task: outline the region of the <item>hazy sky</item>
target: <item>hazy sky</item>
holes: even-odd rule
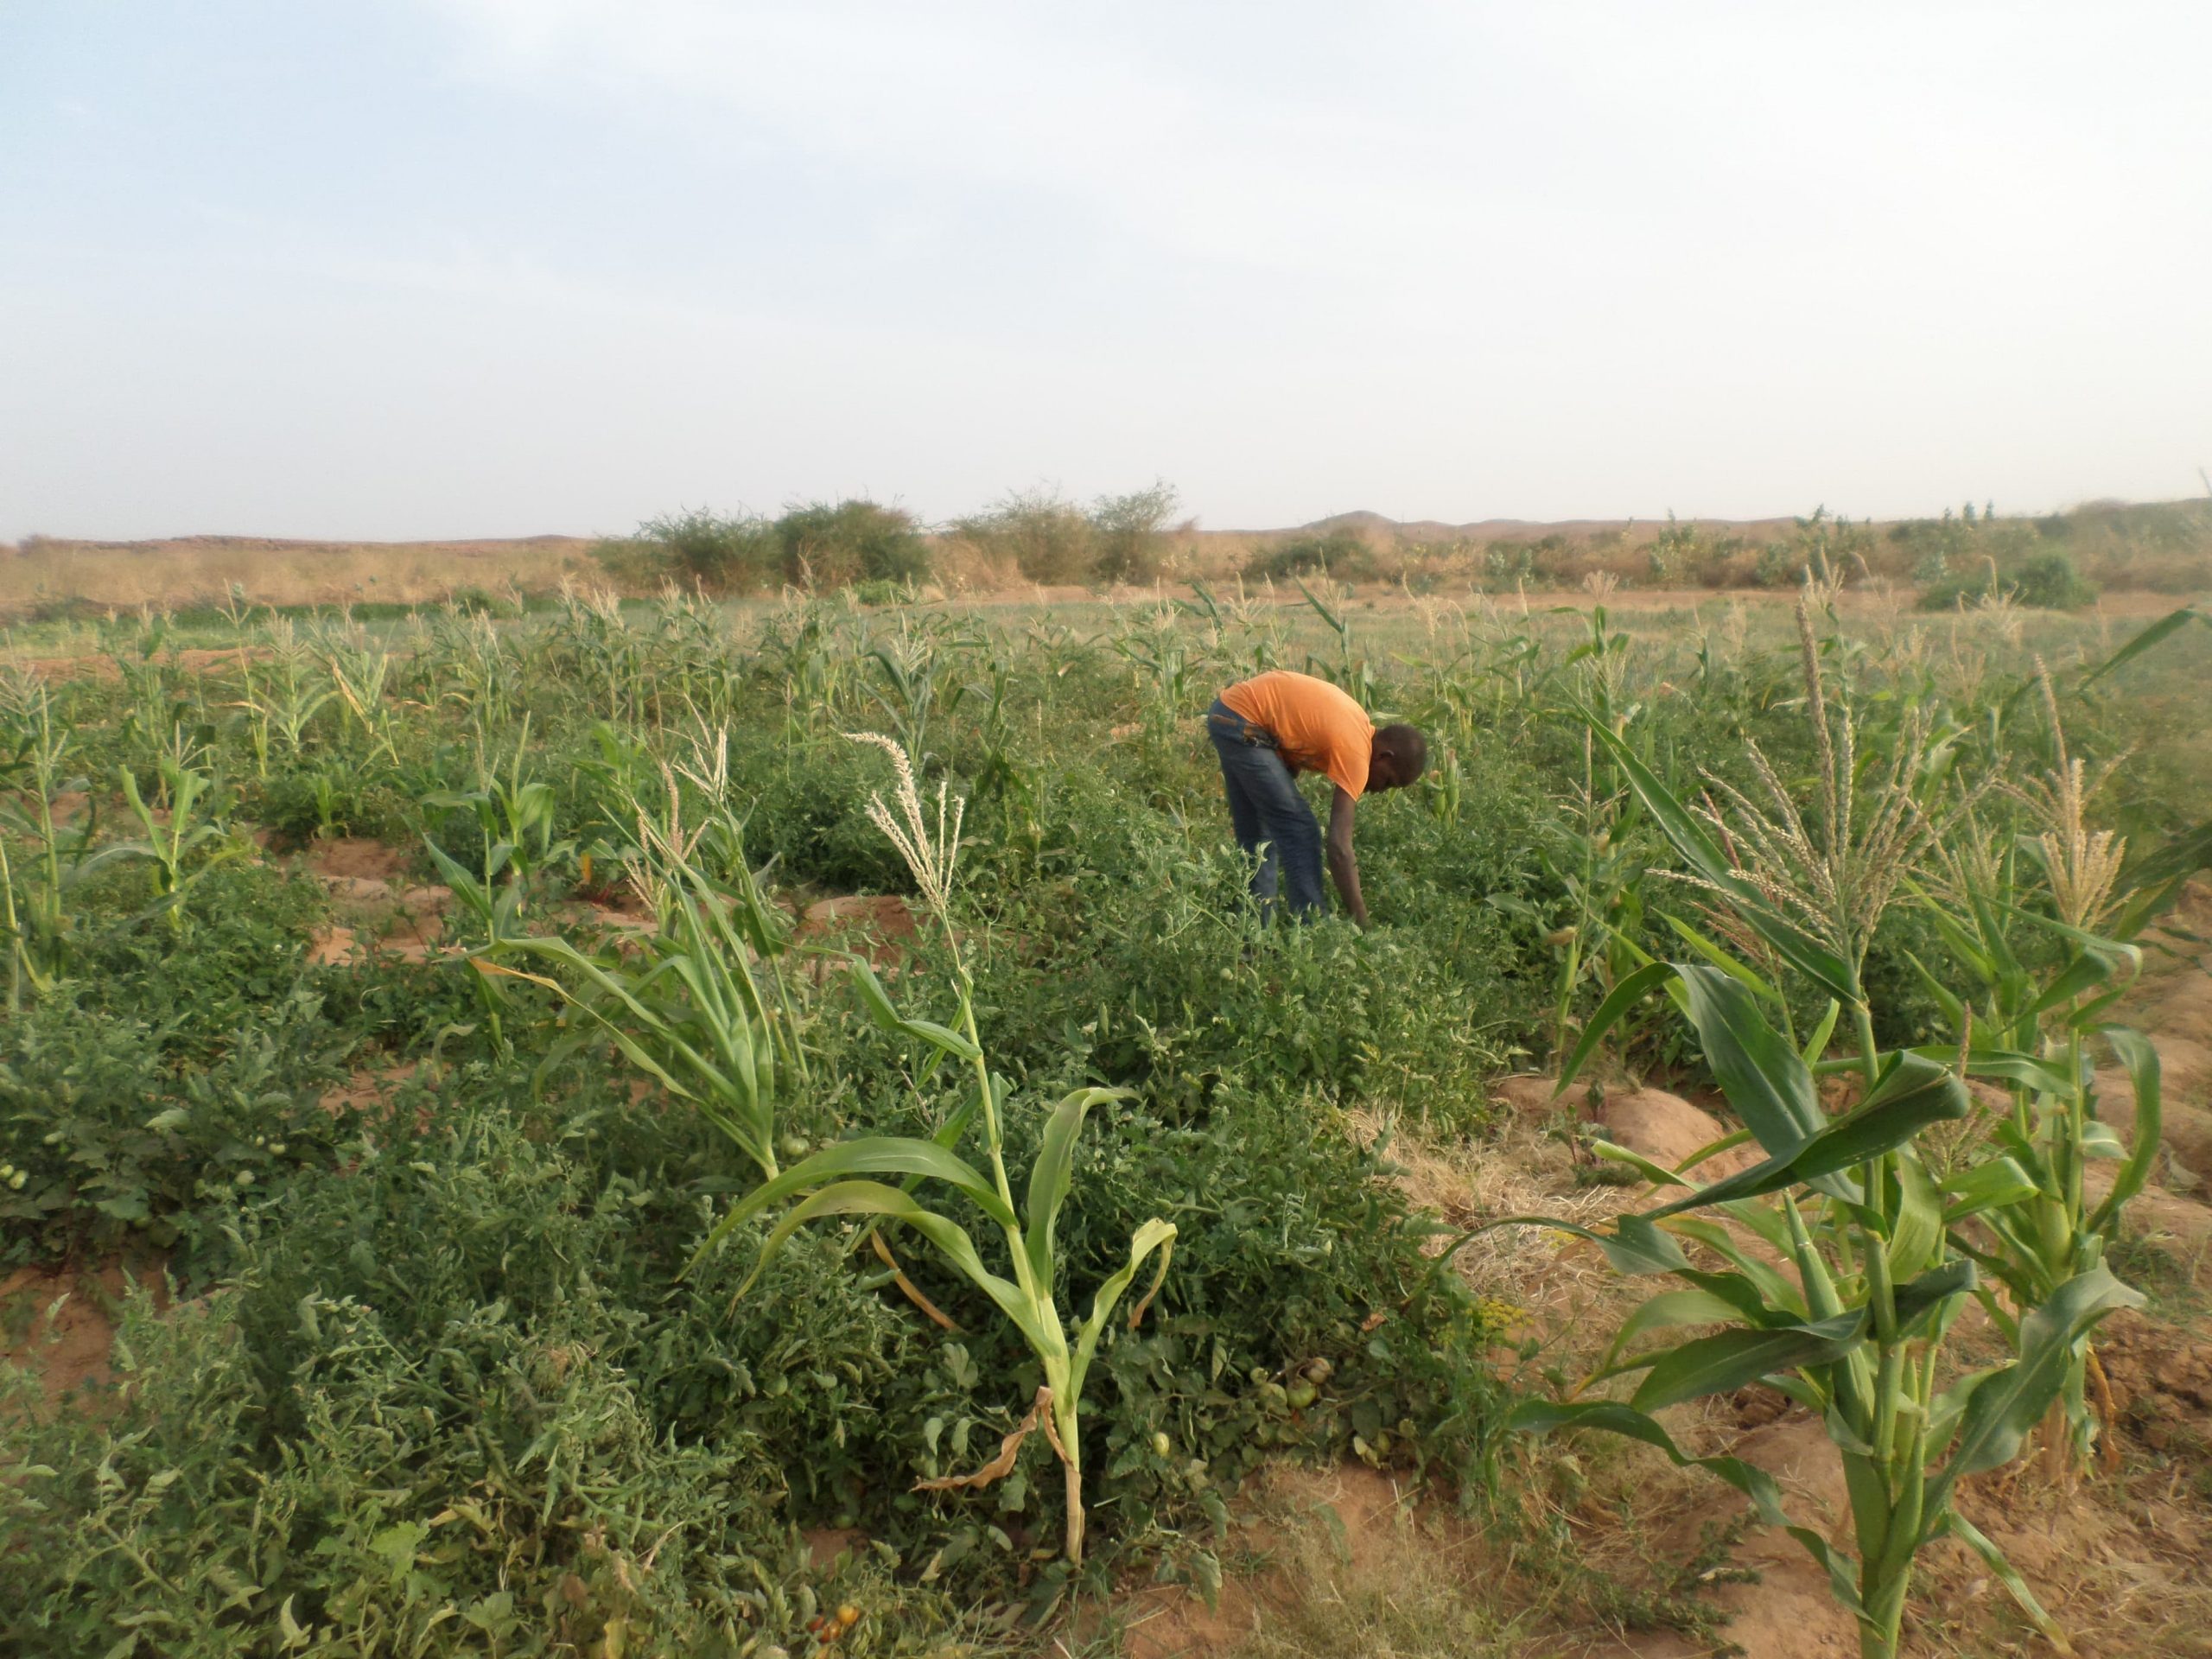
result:
[[[1745,3],[986,4],[535,0],[234,3],[0,0],[0,532],[137,537],[196,531],[378,537],[619,531],[658,511],[868,493],[938,520],[1040,482],[1085,497],[1168,478],[1208,525],[1282,525],[1357,506],[1408,518],[1912,512],[1993,497],[2000,510],[2193,493],[2212,445],[2212,6]]]

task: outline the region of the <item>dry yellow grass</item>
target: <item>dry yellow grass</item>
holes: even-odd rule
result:
[[[377,601],[411,604],[439,601],[467,589],[544,591],[556,587],[564,575],[595,569],[584,538],[549,536],[523,539],[406,543],[344,543],[196,535],[161,541],[104,543],[35,537],[13,550],[0,545],[0,613],[22,614],[67,600],[123,609],[221,601],[235,591],[260,604],[290,605]]]

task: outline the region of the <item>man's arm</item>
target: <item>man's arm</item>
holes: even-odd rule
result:
[[[1369,925],[1369,918],[1361,891],[1357,864],[1353,845],[1355,798],[1340,785],[1334,788],[1325,841],[1326,858],[1332,880],[1350,916],[1363,930]]]

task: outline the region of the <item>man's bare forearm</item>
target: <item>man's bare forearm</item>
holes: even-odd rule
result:
[[[1369,919],[1361,889],[1357,858],[1351,848],[1332,842],[1327,849],[1327,861],[1333,882],[1347,912],[1354,921],[1363,929],[1369,925]]]
[[[1339,785],[1334,791],[1325,842],[1329,869],[1338,891],[1351,918],[1363,930],[1368,925],[1368,916],[1361,892],[1357,863],[1353,849],[1355,798]]]

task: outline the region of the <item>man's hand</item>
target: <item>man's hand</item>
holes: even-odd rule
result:
[[[1349,915],[1363,931],[1370,925],[1361,891],[1357,865],[1353,846],[1355,798],[1339,785],[1333,792],[1325,842],[1326,860],[1332,880]]]

